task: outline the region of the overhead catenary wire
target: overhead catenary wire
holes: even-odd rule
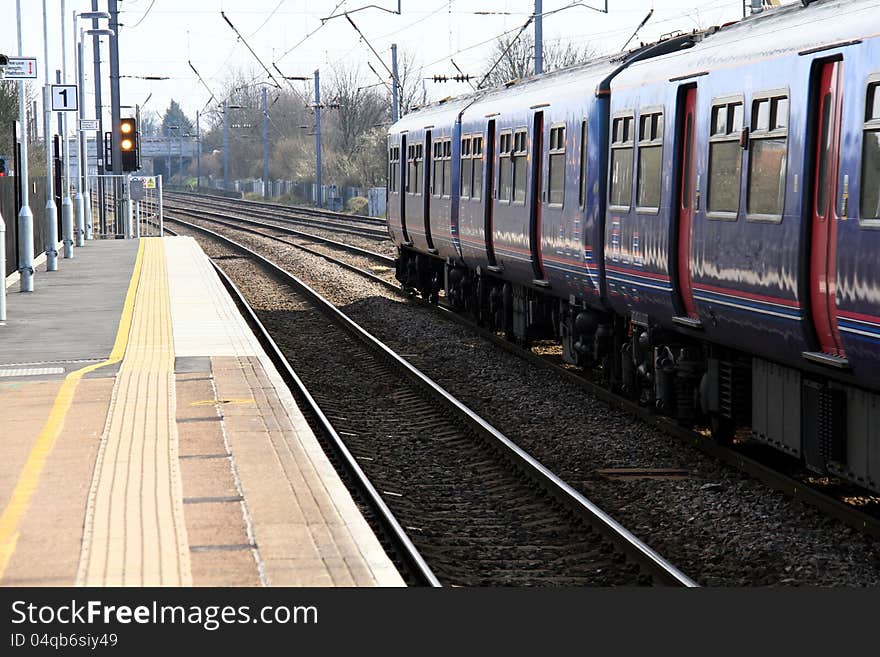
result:
[[[202,110],[203,111],[209,106],[212,100],[216,101],[216,97],[215,95],[194,66],[190,60],[188,60],[188,64],[195,74],[200,82],[208,92],[210,96],[208,100]]]
[[[146,10],[143,16],[134,24],[130,26],[125,26],[130,30],[138,27],[147,17],[155,4],[156,0],[152,0],[152,1]]]
[[[320,30],[326,23],[326,21],[322,21],[315,29],[308,33],[298,42],[278,57],[276,61],[279,61],[284,58],[308,39]],[[331,13],[335,13],[341,6],[345,4],[346,0],[342,0],[336,4],[336,5]]]
[[[534,20],[534,16],[530,16],[522,26],[516,36],[511,39],[504,50],[501,54],[487,71],[475,88],[480,89],[494,70],[506,55],[514,44]]]
[[[280,88],[281,86],[270,71],[244,38],[235,26],[226,15],[224,11],[221,10],[221,15],[226,22],[237,35],[240,41],[245,45],[273,82],[277,88]]]

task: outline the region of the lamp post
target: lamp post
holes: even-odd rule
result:
[[[57,207],[54,200],[53,160],[50,136],[51,132],[52,102],[50,90],[49,63],[48,18],[46,0],[43,0],[44,62],[44,68],[45,76],[43,94],[44,124],[44,142],[46,154],[46,192],[47,198],[45,208],[45,237],[44,242],[46,258],[46,272],[56,272],[58,268],[57,255]]]
[[[78,123],[76,132],[78,149],[78,177],[77,192],[75,201],[76,217],[76,247],[84,246],[84,239],[92,239],[92,228],[91,205],[88,176],[88,151],[86,134],[79,123],[84,118],[85,110],[85,66],[84,51],[85,47],[84,36],[88,35],[96,37],[113,35],[110,29],[94,29],[86,30],[80,29],[77,44],[77,78],[79,102],[78,115]],[[75,31],[77,19],[96,21],[100,19],[109,19],[109,14],[105,12],[85,12],[78,14],[74,10],[73,15],[73,26]],[[97,158],[101,157],[101,153],[96,151]],[[96,79],[95,84],[100,84]]]
[[[21,143],[20,170],[17,174],[19,178],[22,205],[18,213],[18,251],[20,259],[20,292],[34,292],[34,269],[33,265],[34,247],[33,214],[29,205],[28,150],[28,138],[25,87],[24,79],[18,82],[19,102],[19,121],[24,133]],[[22,27],[21,16],[21,0],[16,0],[17,18],[17,31],[18,55],[23,57]]]

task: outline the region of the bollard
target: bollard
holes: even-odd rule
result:
[[[92,214],[91,193],[88,189],[83,199],[84,203],[85,240],[93,240],[92,229],[93,231],[92,222]]]
[[[57,246],[58,239],[57,230],[57,207],[53,197],[50,197],[45,206],[45,234],[44,243],[46,258],[46,272],[53,272],[58,270],[57,255],[58,257]]]
[[[0,322],[6,322],[6,225],[1,213],[0,216],[0,289],[0,317]]]
[[[73,205],[69,193],[63,197],[62,204],[62,228],[63,250],[63,257],[66,259],[73,258],[74,232],[74,228]]]
[[[33,262],[34,250],[34,218],[29,205],[25,202],[19,211],[18,222],[19,229],[18,233],[20,261],[20,292],[34,292],[34,266]]]
[[[85,207],[83,195],[81,191],[77,191],[75,198],[75,243],[78,248],[84,246],[85,224]]]

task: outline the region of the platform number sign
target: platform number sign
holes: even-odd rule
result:
[[[77,89],[76,85],[51,85],[51,105],[52,111],[77,111],[78,105]]]

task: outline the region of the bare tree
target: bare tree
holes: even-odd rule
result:
[[[484,68],[478,79],[486,77],[483,87],[500,86],[512,80],[527,78],[534,74],[534,58],[535,44],[532,32],[526,31],[519,35],[511,34],[497,39],[490,57],[486,60]],[[569,66],[589,60],[596,53],[588,46],[579,47],[570,43],[565,45],[544,42],[544,70],[549,71]]]
[[[363,81],[358,68],[342,66],[334,68],[329,88],[329,102],[339,106],[332,112],[327,114],[330,125],[336,129],[330,131],[331,145],[349,157],[353,157],[361,149],[360,137],[370,132],[376,127],[386,123],[389,116],[390,108],[388,100],[376,92],[375,88],[366,86]]]
[[[423,68],[413,53],[400,50],[398,60],[398,74],[401,115],[406,114],[414,108],[428,103],[428,97],[422,74]],[[389,107],[390,105],[390,93],[389,95]]]

